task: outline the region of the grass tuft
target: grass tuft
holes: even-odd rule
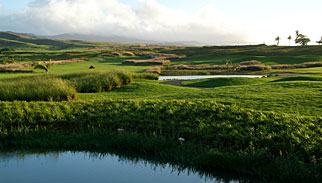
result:
[[[0,101],[12,101],[16,100],[31,101],[64,101],[73,99],[76,97],[76,93],[75,89],[62,79],[49,77],[27,77],[23,78],[6,80],[3,80],[0,84]]]

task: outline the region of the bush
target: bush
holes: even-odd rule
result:
[[[0,52],[14,51],[16,50],[12,48],[2,48],[1,50],[0,48]]]
[[[65,81],[61,79],[57,78],[43,77],[27,77],[25,78],[14,79],[6,80],[2,80],[0,83],[0,101],[12,101],[16,100],[31,101],[61,101],[75,99],[76,97],[76,90]]]
[[[131,73],[129,72],[85,72],[81,73],[76,73],[61,75],[57,77],[61,77],[63,79],[68,80],[69,83],[76,88],[77,92],[82,93],[91,93],[107,91],[112,90],[112,89],[121,87],[123,85],[129,84],[133,81],[133,77]]]
[[[267,66],[263,64],[261,65],[244,65],[240,66],[240,70],[243,71],[258,71],[271,70],[271,67],[269,66]]]

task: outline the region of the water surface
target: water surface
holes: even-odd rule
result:
[[[239,183],[239,180],[217,178],[207,175],[203,175],[190,171],[186,169],[182,169],[165,164],[162,165],[153,163],[141,159],[129,159],[122,157],[116,155],[80,152],[66,152],[38,154],[32,153],[10,152],[12,153],[0,153],[0,182],[7,183],[74,183],[99,183],[103,182],[110,183],[219,183],[223,182],[232,183]]]
[[[161,76],[160,75],[159,80],[189,80],[202,79],[215,78],[219,78],[236,77],[253,78],[261,78],[264,76],[260,75],[196,75],[194,76]]]

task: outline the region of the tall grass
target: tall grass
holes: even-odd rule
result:
[[[111,147],[129,150],[133,152],[140,151],[153,155],[163,149],[172,151],[171,142],[176,141],[176,147],[181,147],[178,138],[186,139],[182,144],[191,144],[195,149],[190,152],[192,156],[173,155],[181,162],[190,162],[197,167],[201,166],[213,171],[217,167],[243,174],[254,175],[262,177],[276,179],[282,182],[307,182],[311,179],[315,182],[321,182],[322,157],[321,142],[322,130],[321,118],[313,117],[305,117],[285,114],[241,109],[234,106],[227,106],[208,101],[137,101],[132,100],[128,101],[103,101],[69,102],[0,102],[0,148],[19,147],[83,148],[96,149]],[[123,134],[117,131],[121,128],[126,133],[137,133],[137,138],[127,136],[121,142],[114,138],[105,138],[112,133]],[[162,137],[164,142],[157,140],[152,143],[148,140],[140,140],[142,136],[151,137]],[[52,136],[46,140],[42,140],[47,136]],[[84,132],[88,137],[83,137]],[[60,133],[66,133],[65,137]],[[24,141],[28,137],[30,141]]]
[[[76,93],[75,89],[62,79],[49,77],[24,77],[26,78],[12,79],[8,80],[4,80],[0,82],[0,101],[12,101],[16,100],[31,101],[59,101],[70,100],[76,97]]]
[[[86,72],[82,73],[77,73],[62,75],[51,75],[39,76],[25,77],[12,79],[2,80],[0,84],[0,101],[12,101],[16,100],[31,101],[59,101],[68,100],[76,98],[76,92],[83,93],[88,93],[101,92],[111,90],[122,86],[130,83],[133,81],[133,77],[131,73],[127,72],[101,72],[97,73],[91,72]]]
[[[159,80],[159,76],[158,74],[150,73],[137,73],[133,75],[133,78],[136,79],[140,79],[155,80]]]
[[[74,73],[57,76],[63,79],[68,81],[70,85],[71,85],[80,93],[91,93],[107,91],[111,90],[115,88],[119,88],[124,85],[129,84],[133,81],[133,78],[132,73],[128,72],[84,72],[80,73]]]

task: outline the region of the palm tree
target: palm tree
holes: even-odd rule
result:
[[[290,47],[290,43],[292,39],[291,35],[287,38],[289,41],[289,45]]]
[[[296,34],[295,43],[297,44],[301,44],[303,46],[307,45],[311,40],[305,35],[299,33],[298,29],[296,32]]]
[[[318,43],[320,46],[322,43],[322,35],[320,39],[320,40],[315,43]]]
[[[34,62],[33,65],[34,69],[41,69],[46,71],[47,74],[51,66],[51,60],[50,58],[49,62]]]
[[[279,46],[280,41],[280,37],[279,36],[275,38],[275,41],[277,41],[277,46]]]

